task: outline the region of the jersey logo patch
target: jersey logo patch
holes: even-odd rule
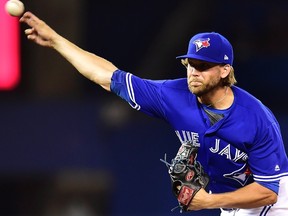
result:
[[[248,181],[250,176],[252,176],[252,174],[250,170],[249,169],[245,163],[244,166],[241,168],[240,169],[228,174],[224,174],[223,176],[227,178],[233,179],[234,180],[241,184],[242,186],[246,185],[247,181]]]
[[[203,39],[205,38],[201,38],[196,40],[192,43],[195,44],[196,48],[196,52],[197,52],[203,48],[206,48],[210,46],[210,42],[209,44],[210,38],[207,38]]]

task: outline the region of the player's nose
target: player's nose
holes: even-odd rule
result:
[[[187,77],[189,78],[191,76],[198,76],[200,72],[199,71],[195,69],[195,67],[188,65],[187,70]]]

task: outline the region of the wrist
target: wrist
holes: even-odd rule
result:
[[[209,193],[206,193],[204,200],[205,200],[203,203],[203,209],[211,209],[218,208],[217,205],[216,207],[214,201],[213,196],[214,198],[213,194]]]

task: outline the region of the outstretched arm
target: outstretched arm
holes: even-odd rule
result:
[[[49,26],[46,23],[30,12],[25,12],[19,21],[27,24],[30,28],[26,29],[25,33],[28,39],[32,41],[41,46],[46,47],[53,48],[69,62],[84,76],[99,85],[103,87],[105,90],[110,91],[111,78],[114,71],[118,69],[110,62],[103,58],[82,49],[60,35],[56,32]]]
[[[277,194],[271,190],[262,186],[255,182],[233,192],[222,193],[216,194],[208,194],[203,188],[198,192],[192,200],[189,207],[190,210],[210,209],[219,208],[244,208],[242,209],[251,208],[255,208],[268,205],[273,204],[277,201]]]

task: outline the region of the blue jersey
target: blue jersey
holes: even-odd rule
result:
[[[149,115],[155,117],[165,120],[173,128],[181,143],[185,141],[191,141],[195,144],[200,146],[197,158],[203,166],[210,178],[209,188],[213,193],[217,193],[233,191],[255,181],[268,188],[278,193],[279,182],[281,178],[288,175],[288,164],[284,146],[279,125],[271,111],[256,98],[239,87],[232,86],[234,97],[234,101],[231,107],[227,110],[223,111],[224,117],[216,123],[212,125],[205,109],[198,101],[196,96],[189,91],[186,78],[171,80],[151,80],[143,79],[131,74],[117,69],[113,75],[111,85],[111,91],[127,101],[133,108]]]

